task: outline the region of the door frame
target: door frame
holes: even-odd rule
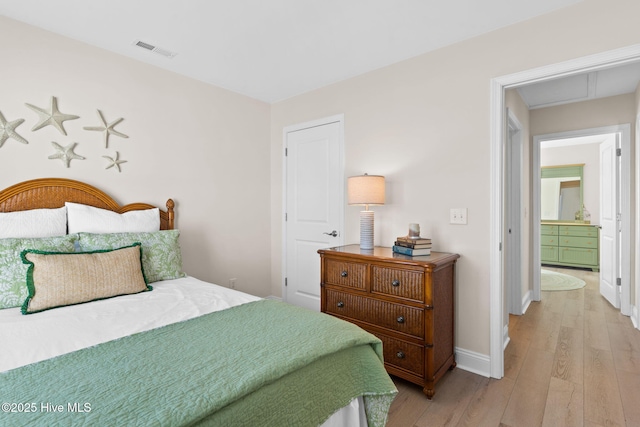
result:
[[[490,292],[490,341],[489,346],[490,377],[501,379],[504,375],[504,346],[503,329],[506,324],[504,317],[504,284],[502,275],[504,262],[502,249],[504,222],[502,215],[504,205],[503,182],[504,178],[503,163],[504,156],[503,149],[505,122],[505,103],[504,94],[506,89],[513,88],[526,84],[550,80],[554,78],[572,75],[608,67],[640,61],[640,44],[626,47],[550,65],[498,77],[492,78],[490,82],[490,223],[489,250]],[[636,238],[634,244],[637,254],[640,249],[637,244],[640,238],[636,229]],[[636,207],[640,196],[640,189],[636,185]],[[638,256],[636,256],[635,273],[639,271]],[[638,278],[636,278],[635,289],[638,296]],[[638,177],[638,168],[636,168],[636,182],[640,181]],[[636,149],[636,161],[640,158]]]
[[[621,168],[619,176],[630,178],[628,179],[621,179],[619,184],[621,189],[619,204],[622,215],[622,230],[631,230],[631,211],[630,207],[631,195],[631,168],[630,164],[631,142],[631,124],[625,124],[560,132],[533,136],[532,159],[532,199],[533,243],[532,251],[533,257],[533,267],[541,264],[540,244],[539,240],[541,219],[540,208],[541,187],[540,178],[540,142],[544,140],[562,139],[593,135],[620,134],[621,147],[623,155],[621,159]],[[621,279],[620,310],[622,315],[631,316],[630,287],[630,252],[632,245],[629,233],[620,233],[620,245],[622,249],[618,255],[622,264]],[[533,299],[537,301],[541,299],[540,268],[533,268]]]
[[[344,172],[344,160],[345,156],[344,137],[345,130],[344,123],[344,113],[309,121],[287,126],[283,128],[283,140],[281,156],[283,160],[282,175],[282,200],[281,223],[282,230],[281,273],[281,293],[283,301],[287,302],[287,288],[286,284],[287,270],[287,221],[286,217],[287,209],[287,183],[288,165],[286,157],[287,143],[287,134],[293,132],[334,123],[339,123],[339,159],[338,159],[340,175],[339,182],[345,183]],[[339,198],[341,205],[340,209],[338,245],[344,245],[345,205],[344,184],[338,190],[340,194]]]

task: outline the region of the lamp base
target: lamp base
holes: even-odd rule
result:
[[[369,250],[374,248],[374,212],[370,210],[360,211],[360,248],[363,249]]]

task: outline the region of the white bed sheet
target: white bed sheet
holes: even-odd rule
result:
[[[19,308],[0,310],[0,373],[9,370],[136,333],[141,332],[257,300],[258,297],[189,277],[152,283],[153,291],[119,297],[66,307],[62,307],[28,315],[22,315]],[[367,425],[362,398],[359,397],[332,415],[321,427],[350,427]]]
[[[33,314],[22,315],[19,308],[0,310],[0,342],[3,348],[0,358],[0,372],[26,365],[129,335],[155,328],[260,299],[251,295],[202,281],[191,277],[152,283],[153,291],[119,297],[66,307],[62,307]]]

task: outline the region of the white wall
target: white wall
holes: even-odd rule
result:
[[[395,237],[406,232],[408,222],[419,222],[424,235],[434,238],[434,249],[462,254],[457,267],[456,346],[484,355],[489,355],[489,308],[490,148],[490,82],[492,78],[638,43],[637,17],[640,13],[640,2],[633,0],[586,0],[573,6],[466,41],[275,104],[272,108],[272,285],[273,293],[280,291],[282,178],[282,129],[286,126],[340,113],[345,113],[346,176],[367,172],[386,175],[388,204],[376,209],[376,244],[390,245]],[[345,242],[358,241],[358,210],[346,207]],[[469,221],[465,226],[449,225],[449,207],[468,207]]]
[[[269,295],[270,248],[269,217],[269,147],[270,105],[181,76],[5,18],[0,16],[0,38],[3,42],[2,54],[0,110],[7,120],[27,119],[16,131],[30,142],[27,146],[10,139],[0,148],[0,189],[24,180],[42,177],[62,177],[85,181],[106,191],[120,203],[145,202],[163,206],[168,198],[175,199],[186,273],[199,278],[225,285],[231,277],[237,278],[238,288],[262,296]],[[63,136],[51,126],[31,132],[39,117],[24,104],[47,107],[51,96],[57,96],[61,112],[78,115],[81,119],[64,122],[69,136]],[[84,126],[99,125],[96,109],[103,111],[108,121],[123,117],[116,130],[128,135],[128,140],[111,136],[109,149],[105,151],[100,133],[82,130]],[[65,145],[78,141],[76,152],[87,160],[73,160],[68,170],[61,161],[47,159],[54,152],[51,141]],[[122,164],[122,173],[104,167],[108,165],[101,155],[112,155],[117,150],[127,163]]]

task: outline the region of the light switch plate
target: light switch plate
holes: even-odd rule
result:
[[[450,223],[453,224],[463,225],[467,224],[467,208],[451,208],[450,211]]]

